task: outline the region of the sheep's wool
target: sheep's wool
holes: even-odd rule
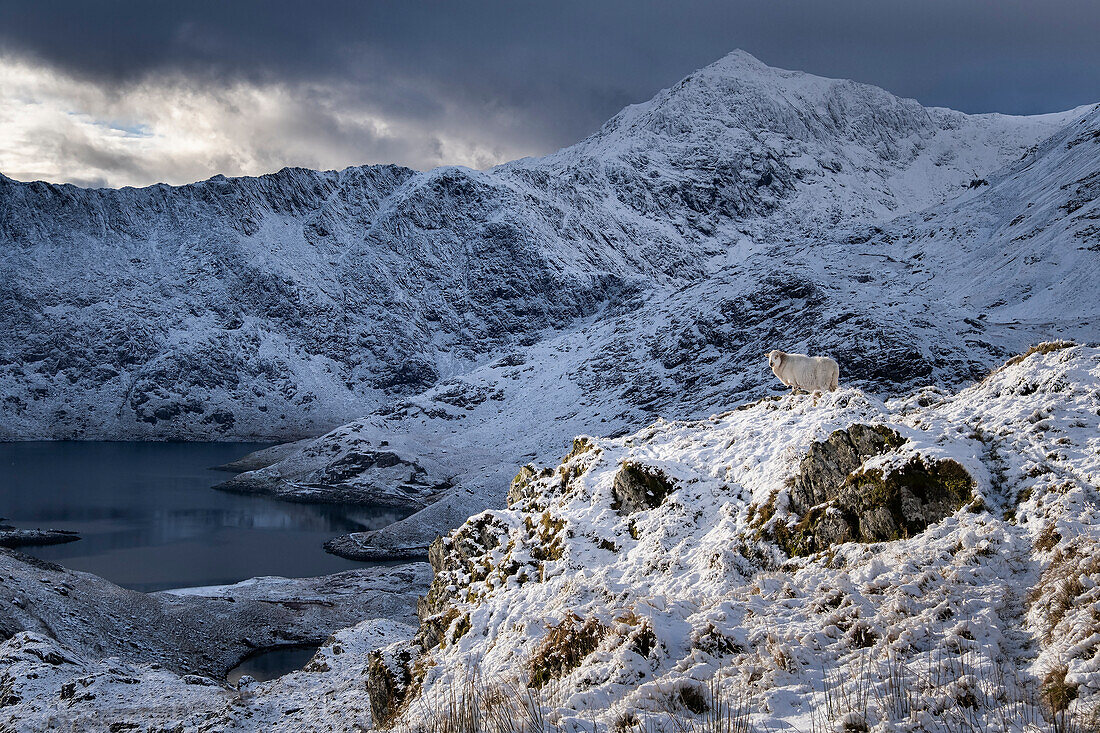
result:
[[[839,366],[836,361],[828,357],[812,357],[801,354],[794,354],[776,350],[769,352],[769,363],[774,373],[785,385],[810,392],[819,391],[833,391],[838,388],[839,374]]]

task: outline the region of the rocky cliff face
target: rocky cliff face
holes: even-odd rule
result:
[[[630,106],[589,139],[543,159],[525,159],[483,172],[451,167],[422,173],[389,165],[322,172],[289,169],[257,178],[215,179],[181,187],[99,190],[0,179],[0,437],[275,438],[315,434],[493,362],[495,358],[571,333],[588,340],[591,358],[574,380],[582,389],[601,391],[624,412],[668,404],[694,383],[729,394],[750,391],[759,383],[736,376],[765,338],[798,343],[827,325],[838,335],[811,340],[812,347],[846,349],[848,377],[882,385],[939,377],[991,357],[956,339],[946,345],[923,324],[860,310],[862,293],[837,287],[837,278],[863,277],[897,256],[884,252],[833,271],[805,267],[806,257],[852,227],[858,244],[832,243],[848,254],[876,238],[872,226],[956,196],[977,176],[987,177],[1075,117],[1017,118],[926,109],[873,87],[769,68],[746,54],[736,52],[640,105]],[[901,294],[923,270],[909,258],[887,291]],[[1077,145],[1057,153],[1085,161],[1096,143],[1080,125]],[[1085,216],[1094,197],[1081,167],[1074,216]],[[874,345],[893,355],[886,366],[859,355]],[[616,396],[610,391],[633,382],[657,394]],[[635,330],[628,323],[643,307],[646,326]],[[694,358],[713,349],[711,361]]]

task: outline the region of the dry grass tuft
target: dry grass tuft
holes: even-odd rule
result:
[[[529,675],[528,686],[539,690],[549,681],[558,679],[578,667],[585,658],[595,650],[606,633],[608,628],[595,619],[583,620],[571,613],[558,624],[550,628],[547,634],[532,655],[529,665]]]
[[[548,700],[537,690],[518,685],[513,682],[492,683],[480,676],[476,670],[468,670],[462,682],[448,689],[440,699],[436,698],[429,703],[422,698],[392,729],[398,733],[542,733],[560,730],[548,723],[546,713],[549,708]]]
[[[1090,543],[1082,547],[1075,544],[1056,552],[1055,556],[1042,575],[1039,582],[1028,594],[1027,601],[1030,607],[1039,606],[1045,618],[1045,628],[1042,633],[1044,642],[1049,643],[1054,637],[1056,628],[1066,615],[1077,603],[1077,599],[1087,588],[1082,581],[1082,577],[1100,574],[1100,558],[1096,553],[1097,548]]]
[[[1072,702],[1077,698],[1077,686],[1067,683],[1065,679],[1069,669],[1063,665],[1053,669],[1044,677],[1041,689],[1043,702],[1051,718],[1067,710]]]
[[[1056,341],[1043,342],[1030,347],[1027,351],[1022,354],[1012,357],[1001,366],[996,368],[988,375],[987,379],[1009,367],[1020,363],[1029,357],[1035,354],[1045,355],[1057,351],[1077,346],[1076,342],[1065,340],[1054,340]]]

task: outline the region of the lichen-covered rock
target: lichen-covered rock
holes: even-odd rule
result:
[[[507,499],[509,508],[515,508],[522,504],[528,509],[544,509],[550,496],[564,492],[574,480],[588,470],[592,461],[600,452],[590,438],[584,436],[574,437],[570,452],[563,458],[556,471],[548,467],[540,469],[532,464],[524,465],[510,483]],[[588,456],[582,460],[576,460],[583,456]]]
[[[874,469],[853,474],[845,483],[837,500],[840,506],[853,508],[858,522],[856,538],[865,542],[891,540],[914,535],[922,531],[929,525],[953,513],[971,501],[973,497],[974,481],[962,466],[955,460],[938,460],[916,455],[900,467],[888,470]]]
[[[872,426],[856,424],[845,430],[837,430],[824,441],[814,443],[791,482],[790,509],[802,517],[793,525],[777,521],[772,531],[776,542],[792,556],[807,555],[846,541],[873,542],[893,540],[914,535],[966,505],[973,497],[974,482],[964,468],[955,460],[938,460],[919,455],[910,456],[904,463],[892,464],[885,468],[863,468],[867,459],[893,451],[906,442],[898,433],[883,425]]]
[[[443,633],[458,614],[453,607],[456,600],[463,600],[452,581],[451,575],[456,572],[467,574],[474,579],[483,579],[495,569],[488,557],[491,552],[501,546],[508,535],[509,528],[489,512],[470,519],[450,536],[438,538],[430,547],[428,554],[435,575],[426,595],[418,600],[417,609],[420,625],[416,640],[425,648],[431,648],[439,644]]]
[[[414,645],[398,644],[371,652],[367,659],[366,687],[370,702],[372,718],[377,727],[385,727],[394,721],[408,697],[413,683],[413,679],[410,667],[418,651]]]
[[[612,484],[613,507],[623,514],[629,514],[659,506],[675,488],[673,482],[659,469],[630,462],[624,462],[615,476]]]
[[[846,429],[834,431],[825,441],[814,442],[800,463],[798,472],[792,481],[790,494],[791,510],[797,514],[803,515],[811,508],[833,498],[850,474],[858,469],[867,459],[887,452],[902,445],[905,441],[897,432],[883,425],[855,424]]]

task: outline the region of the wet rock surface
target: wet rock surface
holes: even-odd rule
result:
[[[0,525],[0,547],[11,548],[60,544],[77,541],[81,538],[75,531],[52,529],[20,529],[6,525]]]

